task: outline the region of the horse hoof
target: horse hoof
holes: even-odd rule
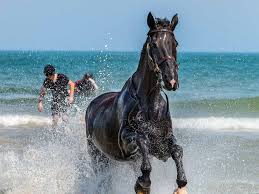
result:
[[[138,183],[136,183],[135,188],[135,190],[136,194],[150,194],[150,187],[143,187]]]
[[[185,187],[181,187],[183,188],[177,188],[174,192],[173,194],[188,194],[188,193]]]

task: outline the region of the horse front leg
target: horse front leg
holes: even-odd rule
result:
[[[176,140],[173,134],[169,141],[169,149],[172,157],[175,162],[177,171],[177,177],[176,181],[179,189],[180,189],[186,186],[187,185],[187,181],[185,173],[183,166],[182,158],[183,156],[183,148],[179,145],[176,144]]]
[[[151,184],[150,175],[152,168],[148,157],[149,151],[148,146],[148,142],[147,138],[143,135],[135,132],[132,132],[132,130],[125,128],[122,133],[122,138],[124,150],[128,150],[132,151],[135,149],[133,148],[138,149],[142,156],[142,161],[141,168],[142,176],[138,177],[138,178],[135,185],[135,190],[136,194],[150,194],[150,188]]]
[[[150,188],[151,184],[150,175],[152,169],[148,156],[149,152],[148,145],[148,141],[146,137],[144,135],[138,134],[136,138],[136,142],[139,148],[139,150],[142,156],[142,161],[141,168],[142,176],[138,177],[137,181],[135,185],[135,192],[138,194],[149,194],[150,192]]]

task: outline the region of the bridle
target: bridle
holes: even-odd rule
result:
[[[150,51],[150,47],[149,45],[151,41],[151,34],[153,34],[159,32],[166,32],[171,34],[172,35],[173,33],[174,32],[168,29],[154,29],[156,30],[151,30],[147,33],[148,37],[147,48],[148,55],[150,62],[154,64],[155,67],[154,70],[156,73],[161,73],[159,66],[161,66],[164,62],[169,61],[173,61],[175,64],[176,68],[180,67],[179,66],[176,61],[175,57],[171,56],[167,56],[163,57],[160,59],[158,60],[160,61],[155,61],[151,55],[150,54],[149,49]]]
[[[179,67],[178,63],[176,62],[176,58],[173,56],[168,55],[163,57],[157,61],[152,57],[150,51],[151,35],[158,32],[165,32],[171,34],[169,35],[173,35],[173,31],[169,29],[153,29],[155,30],[151,30],[147,33],[148,39],[146,44],[147,44],[146,48],[148,56],[149,62],[154,65],[151,66],[155,67],[152,69],[155,73],[158,79],[157,82],[157,84],[150,90],[149,95],[159,86],[162,90],[161,84],[162,80],[162,73],[159,67],[164,63],[167,61],[172,61],[174,64],[176,69],[180,68]],[[162,91],[164,92],[163,89]]]

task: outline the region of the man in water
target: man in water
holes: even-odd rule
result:
[[[52,93],[52,102],[51,107],[53,123],[53,126],[57,126],[58,121],[60,117],[64,120],[68,119],[64,117],[68,107],[68,105],[72,104],[74,99],[74,89],[75,85],[71,80],[70,81],[66,75],[62,74],[55,73],[55,69],[54,66],[50,65],[46,65],[44,68],[44,73],[46,77],[41,88],[39,98],[38,107],[38,111],[41,112],[43,111],[43,100],[44,96],[46,93],[47,89],[50,89]],[[70,91],[68,94],[67,86],[69,85],[70,87]]]
[[[93,78],[92,74],[86,73],[82,79],[75,82],[76,92],[79,95],[85,96],[89,96],[92,92],[98,89],[98,87],[96,83]]]

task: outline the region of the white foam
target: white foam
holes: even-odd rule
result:
[[[5,152],[1,152],[1,164],[1,169],[4,174],[0,176],[0,180],[1,184],[6,183],[1,187],[6,189],[8,193],[12,194],[35,193],[69,193],[73,188],[74,182],[77,177],[75,169],[74,159],[68,158],[72,154],[65,150],[61,151],[59,146],[55,145],[50,145],[46,147],[28,147],[21,156],[17,153],[12,151]]]
[[[77,193],[94,194],[97,186],[98,178],[93,175],[90,164],[90,158],[87,152],[87,147],[84,126],[80,126],[70,123],[67,127],[61,128],[62,132],[55,133],[51,128],[47,128],[37,135],[32,138],[33,142],[19,149],[11,149],[8,144],[0,146],[0,191],[9,194],[40,193],[44,194],[51,193],[61,194],[66,193]],[[194,160],[195,162],[189,158],[200,156],[201,149],[206,149],[204,142],[192,142],[186,148],[187,157],[189,162],[185,167],[190,182],[189,187],[192,193],[213,193],[213,191],[208,185],[210,182],[206,179],[209,171],[210,181],[214,181],[217,187],[220,183],[214,177],[213,171],[210,171],[215,164],[219,164],[219,161],[214,158],[214,152],[212,155],[204,154],[202,160]],[[173,119],[173,124],[178,128],[203,129],[241,129],[245,128],[258,129],[258,125],[259,119],[253,118],[237,118],[209,117],[207,118],[181,118]],[[175,183],[176,175],[175,165],[172,159],[165,163],[154,159],[152,163],[153,170],[151,174],[152,183],[151,194],[162,193],[172,193],[176,187]],[[120,193],[127,194],[134,193],[134,185],[137,178],[131,167],[128,163],[116,163],[114,168],[111,173],[113,177],[112,184],[112,194],[116,194]],[[224,151],[218,149],[218,153],[223,153],[222,157],[225,158]],[[32,116],[28,115],[29,116],[24,118],[39,118],[36,116]],[[140,172],[140,165],[137,165],[138,176]],[[249,187],[254,191],[256,186],[252,187],[250,182]],[[1,119],[7,119],[7,116],[2,116]],[[74,120],[79,120],[79,114]],[[48,117],[42,117],[49,121]],[[231,160],[226,160],[226,162],[231,162]]]
[[[172,118],[174,127],[180,129],[201,129],[222,130],[226,130],[249,131],[259,131],[259,118],[240,118],[220,117],[204,117],[200,118]],[[40,127],[52,124],[51,123],[51,118],[52,117],[48,116],[24,115],[0,115],[0,126],[5,127]]]
[[[49,117],[29,115],[0,115],[0,126],[7,127],[13,127],[30,126],[42,126],[51,124],[51,121]]]
[[[53,193],[59,194],[68,193],[80,193],[78,184],[82,181],[91,176],[91,169],[89,166],[89,159],[86,148],[87,148],[86,141],[85,132],[76,125],[71,124],[73,128],[61,126],[59,130],[54,130],[50,127],[45,128],[43,131],[38,131],[38,133],[31,136],[30,144],[26,144],[18,149],[14,146],[14,150],[11,145],[0,145],[0,193],[3,192],[9,194],[42,193],[42,194]],[[29,119],[38,124],[43,124],[50,123],[49,119],[45,117],[32,116],[28,115],[17,119],[11,125],[26,124]],[[0,118],[6,122],[8,116],[3,116]]]
[[[259,131],[259,119],[257,118],[235,118],[215,117],[206,117],[202,118],[173,118],[173,124],[175,128],[184,129],[182,128],[191,129],[202,129],[221,130],[227,130],[248,131]]]

